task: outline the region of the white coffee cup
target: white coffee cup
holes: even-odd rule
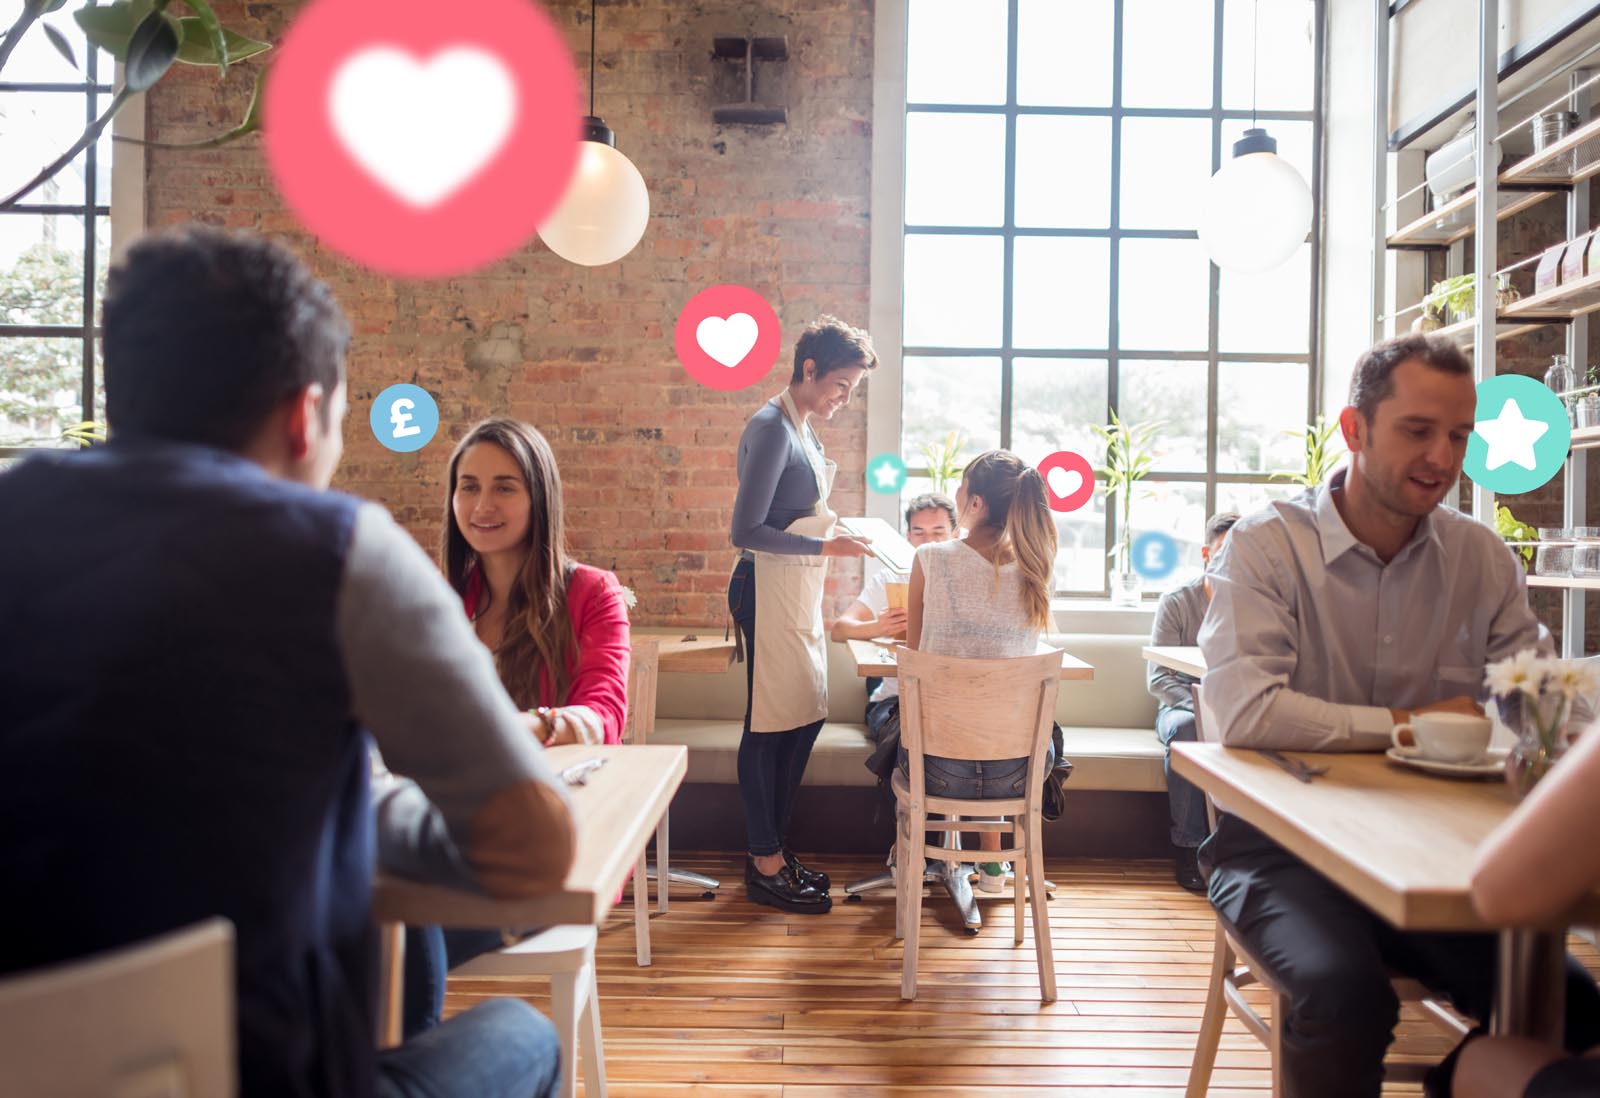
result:
[[[1451,712],[1415,713],[1410,721],[1393,727],[1391,736],[1394,746],[1408,749],[1399,738],[1402,731],[1409,730],[1414,737],[1416,750],[1422,757],[1436,761],[1465,763],[1475,761],[1483,757],[1490,742],[1492,723],[1488,717]]]

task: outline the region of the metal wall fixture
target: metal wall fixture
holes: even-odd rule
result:
[[[718,36],[713,39],[713,59],[742,65],[744,101],[716,106],[712,112],[713,121],[719,124],[773,125],[787,123],[787,108],[784,102],[765,101],[768,97],[762,93],[774,86],[782,87],[785,66],[789,56],[786,37],[750,37]]]

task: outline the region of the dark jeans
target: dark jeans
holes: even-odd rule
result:
[[[730,578],[728,597],[729,610],[743,637],[746,655],[747,701],[738,759],[739,784],[746,817],[748,851],[755,856],[775,855],[784,849],[794,799],[804,774],[814,744],[824,722],[820,720],[788,731],[752,733],[750,726],[751,704],[756,653],[754,561],[741,560]]]
[[[457,929],[444,930],[436,926],[406,927],[405,938],[403,1013],[403,1037],[408,1041],[440,1024],[449,970],[482,954],[501,947],[504,938],[499,930]]]
[[[1523,1098],[1591,1098],[1600,1093],[1600,1059],[1584,1058],[1556,1062],[1539,1071],[1527,1085]]]
[[[886,730],[893,724],[897,729],[899,716],[899,697],[898,695],[875,702],[869,702],[865,712],[865,722],[869,736],[874,744],[881,743]]]
[[[926,792],[933,796],[975,800],[992,799],[1007,799],[1026,795],[1028,758],[990,761],[958,760],[924,755],[924,783]],[[909,776],[908,754],[903,746],[899,752],[898,766],[901,773]],[[1055,761],[1053,744],[1047,751],[1044,769],[1047,774],[1053,767]]]
[[[1188,780],[1172,772],[1171,764],[1171,743],[1176,742],[1197,742],[1196,718],[1192,712],[1162,705],[1158,711],[1156,727],[1158,738],[1165,747],[1164,766],[1167,781],[1171,824],[1170,839],[1176,847],[1197,848],[1209,834],[1203,794]]]
[[[1495,978],[1496,938],[1489,934],[1403,932],[1394,928],[1314,870],[1239,819],[1224,814],[1215,833],[1201,848],[1201,866],[1210,870],[1209,895],[1216,912],[1289,999],[1280,1070],[1285,1098],[1378,1098],[1382,1084],[1382,1061],[1398,1018],[1398,1002],[1390,982],[1391,971],[1407,975],[1448,997],[1459,1011],[1486,1024],[1492,1006]],[[1579,1051],[1600,1041],[1600,992],[1583,968],[1568,957],[1566,1044]]]
[[[494,999],[462,1013],[393,1049],[378,1053],[374,1098],[547,1098],[560,1092],[561,1070],[559,1040],[552,1024],[532,1007],[518,999]]]

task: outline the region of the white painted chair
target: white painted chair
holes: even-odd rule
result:
[[[146,1098],[230,1098],[237,1093],[233,971],[233,927],[226,919],[214,918],[133,946],[0,980],[0,1094],[47,1098]]]
[[[1011,833],[1013,845],[987,855],[994,860],[1011,860],[1015,867],[1014,942],[1023,943],[1025,898],[1031,898],[1042,1001],[1057,999],[1043,866],[1041,802],[1045,767],[1058,691],[1062,652],[1057,651],[1016,659],[957,659],[901,648],[896,649],[901,698],[902,743],[908,754],[909,781],[897,768],[892,783],[897,803],[896,866],[922,865],[925,857],[955,863],[972,854],[927,842],[926,832],[969,831]],[[925,791],[924,756],[978,761],[1027,757],[1029,761],[1024,796],[1009,799],[971,800],[933,796]],[[901,998],[915,999],[923,878],[921,874],[897,873],[896,936],[905,939]]]
[[[1230,1010],[1266,1047],[1271,1059],[1271,1098],[1281,1098],[1282,1088],[1279,1069],[1283,1037],[1282,1020],[1286,1017],[1288,1002],[1285,992],[1264,975],[1266,970],[1229,934],[1222,919],[1216,921],[1212,969],[1208,983],[1206,1004],[1184,1098],[1203,1098],[1207,1093],[1226,1015]],[[1401,1003],[1415,1005],[1446,1034],[1459,1041],[1471,1028],[1418,981],[1396,975],[1391,984]],[[1215,723],[1203,707],[1201,686],[1192,686],[1197,738],[1202,742],[1220,742]],[[1386,1082],[1421,1082],[1429,1064],[1390,1060],[1385,1065]],[[1246,1000],[1241,989],[1257,983],[1270,994],[1270,1017],[1264,1020]],[[1207,817],[1213,832],[1217,823],[1218,805],[1206,794]]]
[[[559,926],[545,929],[517,943],[476,957],[451,971],[453,977],[512,977],[549,976],[551,983],[551,1019],[559,1035],[562,1060],[563,1094],[575,1098],[580,1054],[586,1098],[605,1098],[607,1092],[594,951],[598,931],[592,926]]]

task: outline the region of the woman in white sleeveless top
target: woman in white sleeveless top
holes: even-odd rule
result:
[[[908,647],[942,655],[966,658],[1013,658],[1034,655],[1042,633],[1051,625],[1050,600],[1058,539],[1041,475],[1012,452],[997,450],[980,455],[966,467],[956,497],[959,525],[968,532],[965,539],[925,545],[917,550],[908,593]],[[979,762],[926,756],[924,769],[927,793],[964,799],[1004,799],[1022,795],[1028,760],[1024,758]],[[990,863],[991,872],[980,871],[980,886],[998,887],[999,866]],[[984,849],[999,849],[999,833],[980,833]],[[905,749],[900,749],[900,767],[907,769]]]

